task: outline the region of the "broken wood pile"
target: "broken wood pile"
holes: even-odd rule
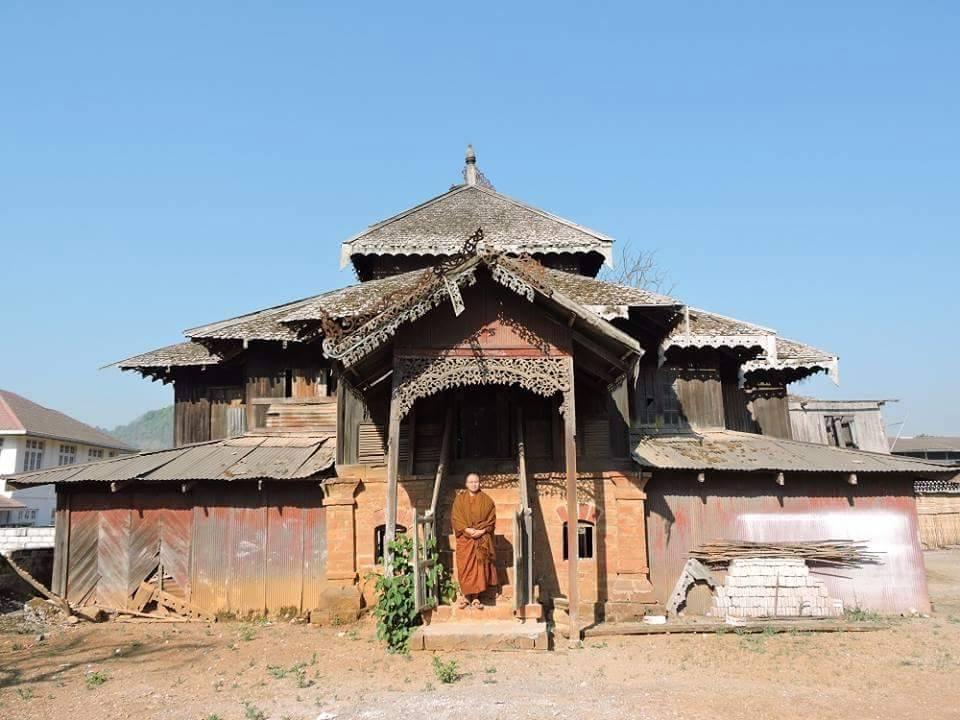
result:
[[[722,565],[736,559],[792,558],[805,560],[810,563],[842,567],[852,567],[880,562],[880,554],[869,550],[866,542],[847,540],[834,540],[791,542],[761,542],[716,540],[704,543],[689,553],[690,557],[710,565]]]

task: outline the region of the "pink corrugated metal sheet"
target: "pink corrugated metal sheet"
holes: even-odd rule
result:
[[[882,553],[882,563],[853,569],[813,568],[817,577],[823,580],[833,596],[842,598],[846,607],[858,607],[884,612],[930,611],[911,477],[874,476],[854,487],[837,482],[836,476],[790,478],[785,486],[777,487],[772,480],[729,473],[712,473],[705,484],[697,483],[692,473],[657,471],[647,486],[647,534],[651,580],[659,600],[665,603],[692,548],[707,540],[791,541],[848,539],[868,542],[871,550]]]

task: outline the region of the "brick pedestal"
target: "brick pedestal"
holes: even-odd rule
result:
[[[321,591],[318,606],[310,614],[311,622],[317,624],[336,624],[355,621],[359,615],[361,604],[360,590],[357,585],[355,499],[361,481],[354,478],[340,478],[324,483],[324,501],[327,541],[326,587]]]
[[[612,573],[608,575],[609,588],[608,601],[605,605],[605,616],[609,619],[627,619],[644,613],[644,606],[654,603],[653,588],[650,582],[646,542],[645,499],[644,488],[650,477],[649,473],[625,474],[612,475],[616,513],[616,557]]]

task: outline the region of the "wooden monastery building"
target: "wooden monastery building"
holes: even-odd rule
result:
[[[463,184],[371,227],[343,243],[341,261],[354,267],[357,284],[186,331],[187,341],[120,361],[117,366],[174,385],[175,449],[17,475],[9,480],[19,487],[53,483],[57,490],[55,589],[72,602],[126,607],[145,580],[210,612],[257,613],[318,609],[332,598],[374,601],[367,573],[379,567],[386,540],[398,532],[438,536],[441,562],[454,569],[449,509],[468,472],[477,472],[497,507],[496,564],[502,585],[491,605],[534,619],[559,596],[569,598],[573,623],[630,619],[665,604],[692,549],[709,540],[798,541],[842,538],[866,541],[883,561],[822,576],[830,594],[853,606],[888,612],[929,609],[912,484],[941,470],[921,460],[792,440],[787,387],[817,372],[836,376],[838,357],[782,336],[768,328],[688,306],[678,299],[596,279],[613,254],[611,238],[503,195],[489,186],[468,149]]]

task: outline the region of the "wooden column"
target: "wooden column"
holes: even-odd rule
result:
[[[564,439],[566,474],[568,567],[568,591],[570,631],[569,640],[571,646],[578,646],[580,641],[579,615],[578,532],[577,473],[576,456],[576,415],[573,358],[568,358],[569,390],[564,393]]]
[[[384,551],[385,571],[389,574],[392,570],[392,555],[389,544],[395,540],[397,520],[398,497],[399,451],[400,413],[397,401],[397,369],[394,365],[393,379],[388,426],[387,451],[387,492],[385,514],[386,533]]]

